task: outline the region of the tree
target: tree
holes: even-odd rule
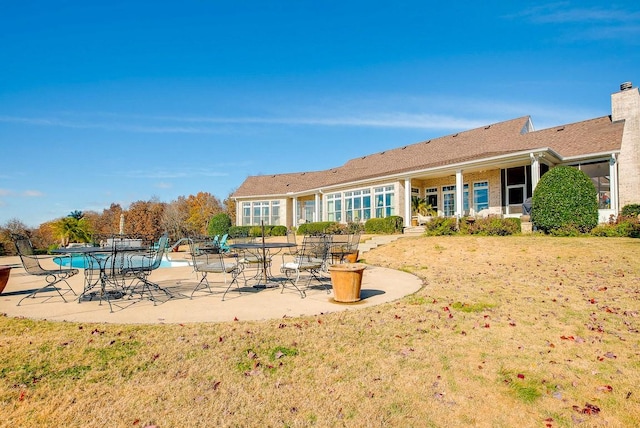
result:
[[[231,221],[231,225],[237,225],[236,210],[237,202],[232,196],[235,191],[236,190],[232,190],[223,202],[225,207],[225,211],[228,215]]]
[[[124,211],[120,204],[112,203],[109,208],[103,210],[102,214],[94,213],[86,213],[84,218],[89,218],[93,226],[94,232],[101,237],[107,237],[119,232],[119,226],[120,216]]]
[[[188,208],[188,215],[186,222],[190,233],[198,235],[202,235],[206,234],[206,230],[210,217],[223,211],[220,201],[214,196],[207,192],[199,192],[196,196],[191,195],[185,200]]]
[[[29,228],[22,222],[16,218],[14,218],[7,221],[0,229],[0,255],[13,255],[17,253],[10,234],[17,234],[27,236],[31,235]]]
[[[431,205],[427,203],[426,199],[416,196],[412,196],[411,200],[412,210],[413,214],[429,215],[433,215],[433,209]]]
[[[60,241],[61,246],[67,246],[71,242],[81,242],[85,243],[90,242],[92,233],[91,232],[88,223],[83,218],[79,219],[69,216],[60,219],[52,223],[52,227],[55,235]]]
[[[179,239],[190,235],[186,222],[188,215],[188,206],[185,198],[181,196],[176,200],[166,205],[161,221],[162,226],[169,234],[170,238],[174,241],[179,240]]]
[[[74,210],[67,216],[69,217],[76,218],[74,219],[79,220],[83,218],[84,216],[83,212],[82,211]]]
[[[127,220],[126,226],[127,234],[134,235],[139,235],[153,239],[158,238],[164,231],[162,224],[162,219],[166,203],[159,202],[156,198],[150,201],[138,201],[131,204],[129,208],[125,213]]]
[[[208,233],[210,236],[214,236],[218,235],[221,236],[229,233],[229,230],[232,224],[229,215],[226,213],[220,213],[213,216],[210,221],[208,227]]]
[[[583,171],[567,166],[557,166],[543,175],[537,185],[532,198],[531,220],[538,229],[550,234],[565,228],[574,228],[583,233],[588,232],[598,224],[598,203],[597,192],[591,180]]]

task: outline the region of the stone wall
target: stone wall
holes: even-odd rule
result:
[[[621,150],[618,160],[619,188],[619,207],[634,203],[640,203],[640,93],[638,88],[628,88],[616,93],[612,94],[612,121],[625,120],[624,130],[622,139]]]

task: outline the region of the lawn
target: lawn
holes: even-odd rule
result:
[[[133,325],[46,322],[0,316],[0,426],[166,427],[251,426],[295,427],[316,426],[356,426],[449,427],[453,426],[532,427],[640,427],[640,240],[616,238],[468,237],[405,238],[364,254],[366,262],[412,272],[424,279],[424,289],[399,301],[370,308],[301,318],[287,318],[261,322],[236,322],[215,324]]]

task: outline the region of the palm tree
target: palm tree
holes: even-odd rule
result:
[[[428,215],[432,215],[434,210],[432,206],[427,203],[426,199],[421,198],[417,196],[412,196],[411,202],[412,206],[412,212],[415,214]]]
[[[90,242],[91,236],[89,224],[86,222],[84,218],[78,219],[72,216],[68,216],[60,219],[52,224],[54,232],[60,240],[61,246],[67,246],[71,242]]]
[[[71,212],[67,217],[71,217],[77,219],[75,220],[80,220],[84,217],[84,213],[81,211],[75,210]]]

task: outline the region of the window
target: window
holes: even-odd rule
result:
[[[473,192],[474,210],[476,213],[484,209],[489,209],[489,184],[486,180],[482,182],[477,182],[473,184]]]
[[[453,216],[455,213],[455,197],[456,185],[446,186],[442,187],[443,197],[443,211],[445,216]]]
[[[469,210],[469,184],[464,184],[463,187],[463,214],[466,213],[468,214]]]
[[[517,212],[520,210],[525,199],[525,195],[527,183],[526,176],[526,170],[524,166],[506,169],[506,194],[507,198],[506,203],[510,208],[510,212]]]
[[[251,203],[249,202],[243,202],[242,207],[242,224],[245,225],[250,225],[251,223]]]
[[[425,190],[425,195],[426,203],[431,206],[434,210],[438,210],[438,189],[436,188],[428,188],[426,189]]]
[[[337,193],[335,194],[330,194],[326,196],[327,202],[327,211],[328,221],[332,221],[341,222],[342,220],[342,193]]]
[[[271,204],[271,220],[269,224],[272,225],[280,225],[280,201],[272,201]]]
[[[253,202],[253,217],[252,224],[261,224],[263,221],[265,224],[269,224],[269,201],[265,201],[261,202]]]
[[[345,220],[348,222],[359,222],[367,220],[371,217],[371,200],[370,189],[360,190],[344,193],[345,207]]]
[[[379,187],[374,189],[375,201],[375,218],[382,218],[394,215],[394,198],[395,194],[394,190],[394,186],[387,186],[383,187]]]
[[[280,201],[256,201],[252,202],[242,202],[242,225],[259,225],[263,222],[268,225],[280,225]]]
[[[603,161],[597,162],[576,165],[581,170],[588,176],[589,176],[597,191],[599,201],[598,201],[600,209],[611,209],[610,190],[610,166],[608,161]]]

